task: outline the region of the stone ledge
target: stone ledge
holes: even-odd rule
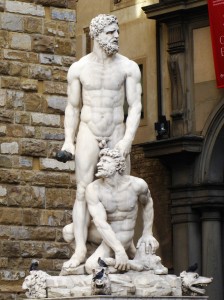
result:
[[[132,296],[134,297],[119,296],[121,297],[115,296],[116,297],[110,296],[90,296],[88,297],[80,297],[58,298],[47,298],[45,299],[52,300],[82,300],[89,299],[96,300],[113,299],[120,300],[120,299],[124,300],[125,299],[129,300],[133,299],[138,300],[142,299],[151,300],[191,300],[202,300],[209,299],[208,296],[199,296],[191,297],[193,296],[174,297],[170,296],[164,297],[140,297]],[[34,299],[28,298],[24,298],[24,300],[32,300]]]

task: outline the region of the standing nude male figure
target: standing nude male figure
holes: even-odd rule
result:
[[[96,166],[100,149],[99,144],[112,148],[117,148],[124,157],[128,158],[133,140],[140,120],[141,108],[141,96],[140,71],[136,63],[117,53],[118,49],[119,28],[117,18],[111,15],[99,15],[91,21],[90,28],[90,34],[94,41],[93,51],[76,62],[72,64],[68,72],[68,101],[65,113],[65,141],[61,151],[66,151],[75,156],[75,166],[77,186],[76,200],[73,209],[73,228],[76,245],[75,251],[70,260],[64,263],[63,268],[73,268],[85,261],[86,253],[86,249],[87,229],[89,221],[89,214],[86,206],[85,195],[86,186],[93,181]],[[129,106],[126,126],[124,123],[124,116],[123,105],[126,97]],[[71,227],[64,227],[64,237],[71,235]],[[77,131],[76,148],[74,144],[76,131]],[[80,105],[81,101],[83,106],[80,113]],[[67,238],[68,243],[72,240]]]

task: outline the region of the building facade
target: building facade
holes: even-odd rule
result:
[[[170,138],[164,138],[161,133],[160,140],[148,143],[144,149],[147,157],[157,157],[171,169],[171,206],[173,237],[173,252],[174,272],[178,273],[188,265],[199,264],[199,273],[214,278],[212,285],[208,289],[209,299],[224,299],[223,282],[224,263],[223,259],[224,253],[223,243],[224,233],[223,221],[224,191],[224,158],[223,154],[224,146],[223,142],[224,128],[224,91],[216,87],[209,23],[207,1],[196,0],[184,1],[161,0],[158,4],[142,8],[149,19],[155,19],[157,26],[157,38],[160,42],[157,53],[159,63],[157,67],[160,92],[158,99],[161,109],[160,113],[170,121]],[[168,101],[170,110],[166,109]],[[168,86],[169,95],[166,91]]]

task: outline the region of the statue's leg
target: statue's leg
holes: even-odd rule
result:
[[[76,200],[74,204],[72,216],[73,216],[73,228],[76,246],[75,252],[72,256],[70,260],[63,265],[64,268],[73,268],[79,265],[85,261],[86,253],[86,244],[88,229],[88,225],[90,220],[89,211],[88,213],[85,197],[85,191],[88,184],[92,182],[94,178],[95,170],[98,159],[99,148],[96,139],[90,131],[87,126],[80,126],[80,129],[77,138],[75,160],[75,166],[77,187]]]
[[[85,268],[87,273],[90,274],[92,274],[92,270],[100,267],[98,263],[99,256],[102,259],[111,257],[113,254],[113,252],[110,247],[105,244],[103,240],[102,242],[98,248],[96,250],[87,260],[85,264]]]
[[[64,227],[62,231],[63,237],[65,241],[71,245],[74,250],[75,248],[75,243],[74,232],[74,228],[73,223],[71,223],[65,226]]]
[[[130,246],[127,250],[127,254],[130,259],[133,259],[135,256],[136,252],[136,248],[134,244],[133,239]]]

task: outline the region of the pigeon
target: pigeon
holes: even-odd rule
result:
[[[98,263],[100,267],[102,267],[107,268],[108,266],[99,256],[98,261]]]
[[[97,272],[95,276],[93,277],[93,281],[96,281],[98,278],[98,280],[103,278],[104,274],[104,270],[102,267],[101,271]]]
[[[186,272],[195,272],[196,271],[198,267],[198,263],[193,264],[195,265],[189,266],[189,267]]]
[[[33,259],[31,263],[29,271],[34,271],[38,270],[39,261],[35,259]]]

